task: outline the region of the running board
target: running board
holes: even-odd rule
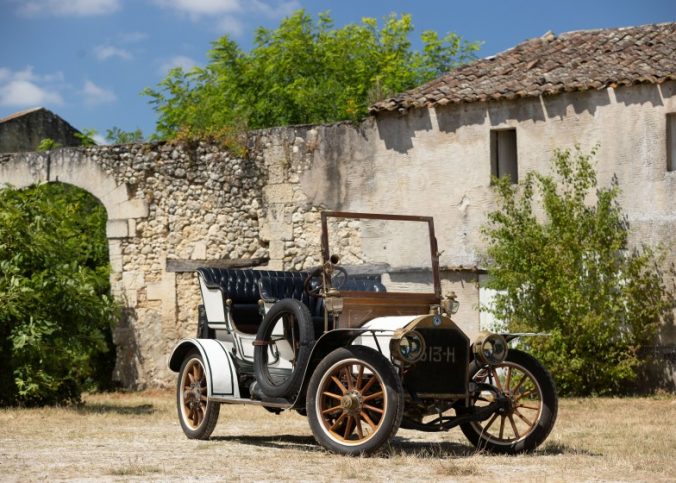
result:
[[[273,401],[266,401],[238,398],[217,396],[213,396],[208,398],[209,401],[228,404],[241,404],[261,406],[285,409],[291,408],[294,404],[280,398],[277,398]]]

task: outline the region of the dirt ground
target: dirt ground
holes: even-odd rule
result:
[[[177,421],[173,393],[169,392],[90,394],[81,408],[10,409],[0,410],[0,481],[76,480],[159,481],[339,481],[343,480],[412,481],[467,481],[490,480],[525,481],[675,481],[676,471],[676,397],[612,399],[565,399],[561,401],[557,424],[547,442],[534,454],[511,457],[478,453],[468,444],[459,430],[430,434],[401,429],[390,446],[376,457],[349,458],[328,453],[315,443],[305,418],[295,413],[271,414],[261,408],[248,406],[223,406],[217,427],[210,441],[193,441],[185,438]]]

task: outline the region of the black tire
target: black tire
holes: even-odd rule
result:
[[[404,406],[404,398],[401,382],[391,363],[381,354],[373,349],[362,346],[349,346],[336,349],[327,355],[316,368],[310,380],[307,394],[306,407],[309,423],[316,441],[330,451],[351,456],[376,452],[396,434],[401,422]],[[364,369],[368,369],[372,375],[364,374]],[[341,386],[336,383],[336,379],[341,380]]]
[[[196,349],[186,355],[180,369],[177,380],[177,407],[179,420],[182,428],[187,437],[191,439],[208,439],[216,426],[220,410],[220,404],[206,400],[207,392],[206,374],[201,354]]]
[[[475,360],[470,365],[470,380],[491,384],[510,399],[510,406],[504,414],[495,414],[485,421],[466,423],[460,426],[466,437],[478,448],[497,453],[512,454],[532,451],[544,442],[554,426],[558,410],[558,402],[554,382],[549,372],[532,356],[524,352],[513,349],[508,352],[506,360],[495,367],[489,378],[489,371]],[[495,381],[496,375],[500,384],[499,388]],[[472,404],[483,404],[475,399]]]
[[[261,391],[268,397],[284,397],[291,396],[297,393],[303,381],[303,377],[311,352],[314,341],[314,329],[309,309],[301,302],[294,299],[282,299],[274,304],[270,310],[265,316],[257,333],[257,340],[269,342],[272,338],[272,331],[280,319],[284,321],[285,325],[294,327],[294,340],[290,341],[294,349],[294,355],[293,368],[290,374],[271,373],[268,363],[268,344],[258,345],[254,348],[254,374]]]

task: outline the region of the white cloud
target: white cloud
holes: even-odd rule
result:
[[[102,61],[107,60],[111,58],[117,57],[123,60],[128,60],[132,59],[133,55],[129,51],[109,44],[99,45],[94,47],[94,53],[97,59]]]
[[[147,39],[150,36],[146,33],[142,32],[125,32],[118,35],[118,36],[121,43],[130,44],[137,43]]]
[[[55,105],[60,105],[64,103],[63,99],[59,91],[63,87],[59,84],[63,82],[63,73],[59,72],[42,76],[36,75],[33,71],[33,67],[29,66],[22,70],[14,71],[8,68],[0,68],[0,105],[15,107],[32,107],[46,105],[50,104]]]
[[[253,20],[257,17],[263,16],[269,19],[279,19],[289,15],[294,11],[302,7],[300,0],[172,0],[152,0],[155,4],[163,8],[170,9],[187,16],[195,21],[203,19],[215,20],[218,29],[234,36],[239,36],[243,34],[248,20]]]
[[[86,79],[82,92],[86,106],[93,106],[105,103],[115,102],[117,99],[116,95],[111,91],[99,86]]]
[[[166,62],[161,65],[160,69],[160,73],[164,75],[168,74],[171,69],[179,67],[186,71],[187,71],[198,65],[196,61],[186,56],[177,55],[173,57]]]
[[[31,0],[27,1],[22,1],[16,12],[26,16],[40,16],[44,15],[67,16],[91,16],[111,14],[120,8],[120,0]]]
[[[291,15],[296,10],[303,8],[299,1],[293,0],[277,3],[273,5],[269,3],[259,0],[251,0],[249,4],[252,11],[262,14],[269,18],[275,19],[285,17]]]
[[[60,105],[64,103],[59,93],[50,91],[42,88],[32,82],[25,80],[13,80],[8,83],[0,87],[0,105],[13,107],[32,106],[41,106],[47,104],[53,104]]]
[[[156,4],[161,7],[175,10],[179,12],[189,14],[194,20],[203,16],[210,16],[235,12],[240,11],[242,8],[240,0],[154,0]]]
[[[219,29],[227,33],[237,36],[243,34],[244,30],[244,24],[241,20],[234,16],[226,16],[221,18],[218,25]]]

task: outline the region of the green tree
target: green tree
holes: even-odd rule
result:
[[[137,129],[133,131],[125,131],[115,126],[112,128],[106,130],[106,140],[112,144],[125,144],[140,143],[144,141],[144,137],[141,129]]]
[[[61,147],[61,144],[55,141],[54,139],[50,138],[43,138],[38,145],[36,149],[38,151],[47,151]]]
[[[328,13],[320,14],[316,22],[301,9],[281,22],[276,30],[258,29],[252,51],[244,53],[227,35],[214,42],[208,66],[186,72],[179,68],[172,70],[156,89],[147,88],[144,92],[158,114],[157,133],[164,138],[174,137],[181,132],[196,135],[239,132],[243,130],[293,124],[318,123],[360,119],[366,115],[369,104],[385,96],[401,92],[426,82],[472,58],[480,44],[464,42],[457,34],[450,33],[442,38],[433,31],[424,31],[421,37],[424,46],[421,52],[413,50],[409,37],[413,29],[410,15],[389,15],[380,29],[374,18],[364,18],[361,23],[336,28]]]
[[[0,190],[0,405],[15,404],[36,405],[78,400],[83,387],[110,377],[111,367],[104,362],[111,345],[111,327],[116,311],[110,296],[108,251],[105,231],[106,209],[90,194],[69,185],[50,183],[19,190],[8,187]],[[108,374],[101,376],[100,370],[106,370]]]
[[[661,319],[669,314],[673,300],[657,267],[657,255],[649,248],[627,249],[629,227],[618,203],[619,187],[615,181],[610,187],[598,187],[592,160],[596,150],[587,155],[578,150],[556,151],[552,163],[554,177],[531,172],[521,185],[512,185],[507,178],[493,181],[499,208],[488,215],[488,221],[483,230],[488,239],[487,260],[490,287],[499,291],[491,310],[498,319],[506,322],[511,331],[548,332],[548,337],[523,338],[523,344],[549,367],[562,393],[570,395],[611,394],[629,390],[642,364],[641,350],[654,343]]]
[[[82,132],[75,133],[74,135],[80,142],[80,146],[96,146],[97,144],[93,137],[97,134],[97,129],[83,129]]]

